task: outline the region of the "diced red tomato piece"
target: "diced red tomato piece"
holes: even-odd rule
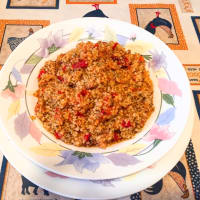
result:
[[[128,58],[126,57],[125,56],[124,60],[126,64],[129,62]]]
[[[88,65],[86,61],[84,60],[82,60],[72,65],[72,68],[75,69],[82,68],[86,68]]]
[[[117,93],[113,92],[111,94],[113,98],[118,95]]]
[[[137,89],[135,88],[130,89],[134,92],[137,92]]]
[[[65,72],[67,68],[66,64],[65,66],[62,67],[63,72]]]
[[[69,113],[68,117],[68,121],[71,121],[72,117],[70,113]]]
[[[78,96],[82,95],[83,97],[87,95],[88,93],[89,92],[85,89],[84,89],[79,93],[80,95]]]
[[[117,42],[115,43],[114,44],[112,48],[114,51],[116,47],[117,47],[118,43]]]
[[[99,44],[97,43],[93,46],[95,47],[99,47]]]
[[[114,132],[114,140],[116,141],[120,140],[119,139],[118,133]]]
[[[120,65],[121,65],[121,63],[118,59],[117,64]]]
[[[123,119],[121,126],[122,124],[122,127],[125,127],[126,125],[126,123]]]
[[[128,128],[132,125],[131,124],[129,120],[126,124],[125,120],[123,120],[121,125],[123,126],[121,127]]]
[[[109,100],[109,96],[105,96],[104,99],[104,101],[108,101]]]
[[[105,110],[103,109],[102,108],[101,112],[103,115],[107,114]]]
[[[118,60],[116,56],[111,56],[111,57],[113,61],[117,61]]]
[[[102,109],[101,112],[103,115],[110,115],[111,114],[110,110],[112,109],[110,108],[105,109],[107,110]]]
[[[65,79],[61,76],[57,76],[58,80],[60,80],[62,83],[64,80]]]
[[[64,92],[59,90],[58,93],[59,94],[63,94]]]
[[[78,111],[76,114],[76,116],[80,117],[84,117],[84,114],[83,114]]]
[[[43,69],[41,69],[38,76],[39,80],[41,78],[42,74],[45,74],[47,72]]]
[[[145,57],[141,56],[140,55],[139,62],[144,62],[144,58]]]
[[[91,136],[91,135],[92,134],[88,133],[84,135],[84,138],[85,142],[89,141],[89,140]]]
[[[60,109],[57,107],[56,106],[55,112],[60,112]]]
[[[61,139],[61,134],[60,134],[57,132],[55,132],[54,135],[56,138],[57,139]]]
[[[130,121],[128,121],[126,125],[126,127],[130,127],[131,125]]]

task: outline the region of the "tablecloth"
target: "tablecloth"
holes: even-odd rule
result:
[[[199,170],[200,162],[200,141],[199,137],[200,123],[199,121],[200,117],[200,0],[0,0],[0,66],[2,67],[10,53],[25,39],[31,34],[48,25],[63,20],[85,17],[107,17],[117,19],[131,23],[147,29],[150,32],[158,37],[168,45],[174,52],[180,60],[187,73],[191,86],[196,108],[195,113],[195,122],[192,137],[188,146],[182,158],[168,174],[151,187],[145,190],[120,199],[121,200],[161,200],[178,200],[183,199],[196,200],[200,199],[200,174]],[[0,165],[1,169],[0,178],[0,194],[1,200],[64,200],[69,198],[59,196],[42,189],[37,186],[18,173],[9,163],[4,156],[0,153]]]

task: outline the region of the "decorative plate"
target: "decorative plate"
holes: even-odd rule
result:
[[[136,193],[145,189],[151,186],[161,179],[165,175],[175,166],[175,169],[178,171],[182,169],[179,161],[185,150],[191,137],[194,120],[194,107],[191,107],[190,116],[192,116],[188,120],[187,124],[180,138],[171,150],[157,162],[151,166],[140,171],[134,174],[128,176],[115,179],[101,180],[84,180],[74,179],[56,174],[52,172],[39,167],[38,165],[34,165],[31,161],[18,152],[15,147],[6,135],[0,133],[0,147],[1,151],[6,157],[11,165],[12,165],[16,168],[18,172],[24,176],[29,180],[42,188],[46,189],[46,190],[66,197],[70,197],[74,199],[99,199],[115,199],[119,200],[138,199],[136,195],[132,195],[121,199],[120,197],[128,196],[128,195]],[[179,174],[175,173],[170,175],[172,175],[177,183],[185,183],[178,179],[182,178]],[[47,199],[56,199],[51,194]],[[180,192],[180,196],[184,193]],[[177,175],[180,178],[177,179]],[[186,189],[182,192],[186,191],[187,187]]]
[[[110,19],[88,18],[83,19],[75,19],[54,24],[37,32],[28,38],[14,50],[8,59],[3,68],[0,75],[0,89],[1,93],[0,102],[0,125],[5,134],[11,138],[13,142],[24,155],[40,166],[61,175],[83,179],[109,179],[121,177],[141,170],[157,161],[172,148],[180,137],[187,121],[191,102],[190,95],[190,88],[186,74],[181,64],[174,54],[164,43],[154,36],[146,31],[136,26],[126,23]],[[154,85],[154,103],[156,110],[141,133],[140,133],[133,139],[110,147],[104,150],[96,148],[80,148],[64,144],[56,139],[43,128],[38,120],[32,120],[32,115],[34,115],[34,106],[37,100],[33,97],[33,93],[37,87],[36,77],[40,69],[46,60],[55,59],[58,54],[65,52],[74,47],[77,42],[89,40],[96,41],[101,40],[108,41],[112,40],[117,42],[133,52],[137,52],[143,55],[147,62],[147,67],[151,74]]]

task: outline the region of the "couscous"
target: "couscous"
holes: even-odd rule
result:
[[[41,69],[38,76],[38,89],[34,94],[37,99],[35,110],[36,117],[41,121],[45,129],[59,139],[68,144],[77,146],[106,148],[106,147],[119,142],[133,138],[142,129],[154,110],[153,97],[153,84],[148,71],[145,68],[145,61],[143,56],[139,54],[131,54],[131,52],[124,49],[119,43],[98,41],[97,43],[87,42],[81,42],[73,49],[63,54],[59,55],[55,61],[48,61]]]

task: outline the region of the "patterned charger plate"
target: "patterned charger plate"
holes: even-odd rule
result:
[[[54,24],[35,33],[24,41],[15,49],[6,62],[0,75],[0,89],[1,93],[0,102],[0,124],[3,131],[13,142],[17,146],[18,150],[33,162],[46,169],[61,175],[77,178],[94,180],[118,178],[141,170],[157,161],[169,151],[175,144],[180,137],[188,119],[191,103],[190,88],[186,74],[181,64],[174,54],[164,43],[154,36],[143,29],[127,23],[109,19],[89,18],[83,19],[75,19]],[[93,41],[103,40],[104,41],[116,41],[133,52],[137,52],[143,55],[146,60],[147,68],[150,72],[154,85],[154,99],[155,111],[145,127],[134,139],[112,146],[104,150],[96,148],[80,148],[65,144],[56,139],[43,128],[38,120],[32,120],[31,117],[34,113],[34,106],[37,100],[33,97],[33,93],[37,87],[36,77],[40,69],[46,60],[55,59],[58,54],[67,51],[73,47],[79,42],[88,40]]]
[[[157,162],[151,166],[131,175],[115,179],[101,180],[83,180],[75,179],[59,175],[52,172],[39,167],[38,165],[34,165],[31,161],[18,152],[13,144],[5,134],[0,134],[0,147],[1,151],[6,157],[11,165],[12,165],[16,168],[18,172],[24,176],[29,180],[42,188],[52,192],[66,197],[70,197],[74,199],[94,199],[98,200],[103,199],[119,199],[119,197],[123,197],[143,190],[147,188],[152,189],[151,186],[161,179],[175,166],[176,169],[180,167],[179,165],[176,165],[180,159],[184,152],[186,148],[191,137],[194,120],[194,107],[192,107],[190,113],[190,117],[184,130],[181,137],[170,151]],[[139,194],[136,194],[129,197],[122,198],[125,199],[141,199]],[[174,175],[177,180],[180,180],[179,174],[175,173]],[[181,185],[184,182],[180,181]],[[8,190],[5,192],[9,194]],[[49,196],[49,198],[53,198]]]

